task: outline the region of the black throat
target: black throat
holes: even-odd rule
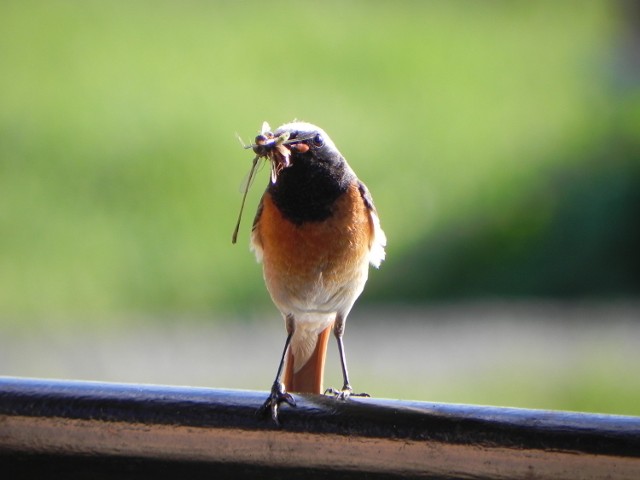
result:
[[[280,173],[275,184],[270,183],[267,190],[274,202],[285,218],[295,224],[300,225],[306,222],[316,222],[321,221],[331,216],[334,202],[347,191],[349,185],[353,180],[353,175],[342,158],[328,162],[321,162],[314,159],[310,155],[306,155],[302,158],[293,159],[292,165]]]

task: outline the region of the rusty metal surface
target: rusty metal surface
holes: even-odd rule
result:
[[[298,408],[283,407],[281,413],[282,428],[276,428],[267,417],[255,413],[266,397],[266,392],[220,390],[197,388],[43,380],[0,377],[0,469],[16,478],[46,473],[47,478],[160,478],[182,476],[186,478],[244,478],[289,476],[312,478],[528,478],[621,478],[640,478],[640,417],[633,417],[384,400],[372,398],[353,398],[344,403],[324,396],[297,395]]]

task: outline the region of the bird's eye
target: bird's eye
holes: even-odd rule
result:
[[[317,133],[313,139],[313,142],[316,147],[320,147],[324,145],[324,139],[322,135]]]

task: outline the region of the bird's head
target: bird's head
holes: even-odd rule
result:
[[[344,159],[328,135],[321,128],[309,123],[296,121],[282,125],[273,132],[269,131],[268,124],[263,125],[263,130],[256,138],[252,146],[255,153],[260,157],[268,158],[271,163],[271,179],[274,184],[279,174],[285,169],[302,162],[325,164],[334,166],[343,163]]]

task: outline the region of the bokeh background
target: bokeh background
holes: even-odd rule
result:
[[[325,128],[372,192],[389,240],[386,263],[371,274],[368,288],[350,318],[346,339],[354,387],[382,397],[640,414],[640,12],[634,1],[534,2],[336,2],[70,1],[4,1],[0,3],[0,374],[260,389],[270,387],[284,339],[284,327],[263,286],[260,267],[248,250],[251,219],[269,174],[263,169],[250,192],[237,246],[230,241],[252,155],[241,148],[236,135],[250,143],[265,119],[274,127],[297,117]],[[340,385],[334,346],[327,371],[329,384]]]

